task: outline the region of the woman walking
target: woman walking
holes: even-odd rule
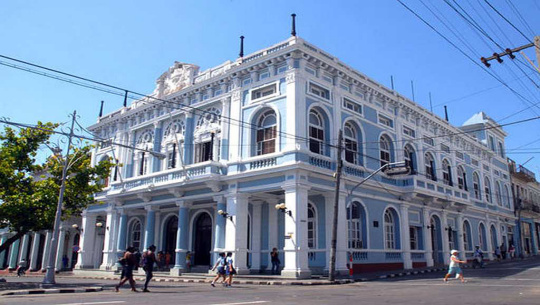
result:
[[[449,277],[454,274],[456,274],[456,278],[459,278],[463,284],[465,282],[461,268],[459,266],[460,263],[466,263],[466,261],[459,260],[457,256],[458,252],[457,250],[453,250],[451,251],[451,255],[448,273],[446,274],[444,278],[444,282],[447,282],[448,277]]]
[[[216,276],[211,283],[211,287],[215,287],[215,283],[221,276],[223,279],[222,281],[225,285],[226,279],[226,273],[225,269],[226,261],[225,254],[226,253],[223,252],[219,253],[219,257],[216,262],[213,268],[212,267],[212,271],[215,271],[217,267],[217,274]]]
[[[227,254],[226,261],[226,274],[228,278],[226,280],[226,286],[230,286],[229,287],[232,285],[233,277],[236,273],[236,271],[233,266],[232,252],[228,252]]]
[[[119,293],[119,288],[128,280],[131,287],[131,291],[138,292],[135,287],[135,281],[133,278],[133,271],[138,263],[136,258],[134,254],[135,249],[132,247],[128,247],[122,259],[123,263],[123,271],[122,273],[123,277],[120,281],[118,285],[115,286],[115,291]]]

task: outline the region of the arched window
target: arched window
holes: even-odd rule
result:
[[[379,141],[380,145],[380,163],[381,167],[391,162],[391,147],[390,140],[385,136],[381,136]]]
[[[465,251],[469,251],[472,250],[472,243],[471,236],[470,223],[469,225],[468,221],[464,221],[463,224],[463,231],[464,249]]]
[[[132,222],[131,226],[129,244],[128,246],[132,246],[140,249],[141,245],[141,222],[138,220],[136,220]]]
[[[317,247],[317,218],[316,211],[312,204],[308,204],[308,248],[313,249]]]
[[[444,159],[442,165],[443,179],[443,183],[450,186],[453,186],[452,176],[451,171],[451,167],[449,162],[447,161],[449,160]]]
[[[360,203],[356,202],[352,202],[348,209],[347,213],[349,236],[349,249],[363,249],[365,244],[363,236],[364,216],[363,208]]]
[[[387,209],[384,215],[385,237],[385,243],[386,249],[397,249],[396,236],[396,226],[394,216],[391,210]]]
[[[473,174],[473,185],[474,195],[476,199],[481,199],[480,182],[478,174],[475,171]]]
[[[147,150],[153,150],[154,133],[153,129],[147,129],[139,135],[136,145],[139,148]],[[137,162],[138,170],[137,172],[139,176],[144,175],[148,173],[149,154],[144,151],[137,153]]]
[[[467,185],[466,177],[466,173],[461,165],[457,167],[457,172],[458,188],[466,191],[468,190]]]
[[[351,123],[346,123],[344,128],[345,150],[345,160],[350,163],[359,164],[358,151],[358,135],[355,127]]]
[[[257,127],[256,144],[257,142],[257,155],[262,155],[275,152],[276,146],[276,131],[277,121],[275,113],[273,110],[269,110],[261,115],[258,122]]]
[[[406,145],[404,149],[404,160],[406,165],[410,170],[411,175],[416,173],[416,155],[414,149],[410,145]]]
[[[491,203],[492,201],[491,192],[491,188],[490,181],[488,177],[485,177],[484,183],[485,197],[487,202]]]
[[[433,180],[433,181],[437,181],[435,169],[435,162],[433,157],[430,153],[426,153],[425,156],[425,174],[427,178]]]
[[[319,154],[324,155],[324,143],[325,139],[324,130],[324,122],[322,116],[316,111],[312,109],[309,114],[309,129],[310,147],[310,151]]]
[[[505,185],[504,188],[504,197],[503,195],[504,201],[504,206],[508,208],[510,208],[510,199],[509,190],[507,185]]]
[[[496,181],[496,187],[495,194],[497,202],[498,205],[501,206],[503,205],[502,198],[502,190],[501,185],[499,181]]]
[[[479,229],[479,243],[480,247],[483,251],[487,251],[486,234],[485,226],[481,223],[480,222]]]

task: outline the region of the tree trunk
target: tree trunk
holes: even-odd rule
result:
[[[13,236],[11,237],[5,242],[1,245],[0,246],[0,252],[5,251],[3,250],[8,250],[11,245],[12,244],[18,239],[24,236],[27,232],[18,232]]]

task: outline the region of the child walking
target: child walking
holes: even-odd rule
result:
[[[446,274],[444,278],[444,282],[447,282],[448,277],[449,277],[454,274],[456,274],[456,278],[459,278],[463,284],[465,282],[464,278],[463,273],[459,265],[461,263],[466,263],[466,261],[458,260],[460,259],[456,256],[459,252],[456,250],[451,250],[451,255],[448,273]]]
[[[219,257],[216,262],[213,268],[212,267],[212,271],[215,271],[217,267],[217,274],[216,276],[211,283],[211,287],[215,287],[215,283],[220,277],[224,278],[222,280],[225,286],[226,280],[226,269],[225,271],[226,263],[226,259],[225,254],[226,253],[223,252],[219,253]]]

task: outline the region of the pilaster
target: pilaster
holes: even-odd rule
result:
[[[423,228],[424,232],[423,236],[426,262],[427,267],[431,267],[434,266],[433,253],[432,237],[431,230],[432,229],[428,228],[430,225],[430,218],[429,211],[427,207],[423,207]]]
[[[192,204],[190,202],[183,200],[177,200],[175,204],[179,207],[178,216],[178,228],[176,244],[175,255],[175,264],[174,268],[170,270],[171,275],[179,275],[186,270],[186,252],[188,251],[189,229],[189,208]]]
[[[33,234],[33,241],[31,249],[30,262],[30,266],[29,266],[31,271],[35,271],[37,270],[39,249],[40,237],[41,235],[37,232]],[[2,265],[1,263],[0,266]]]

